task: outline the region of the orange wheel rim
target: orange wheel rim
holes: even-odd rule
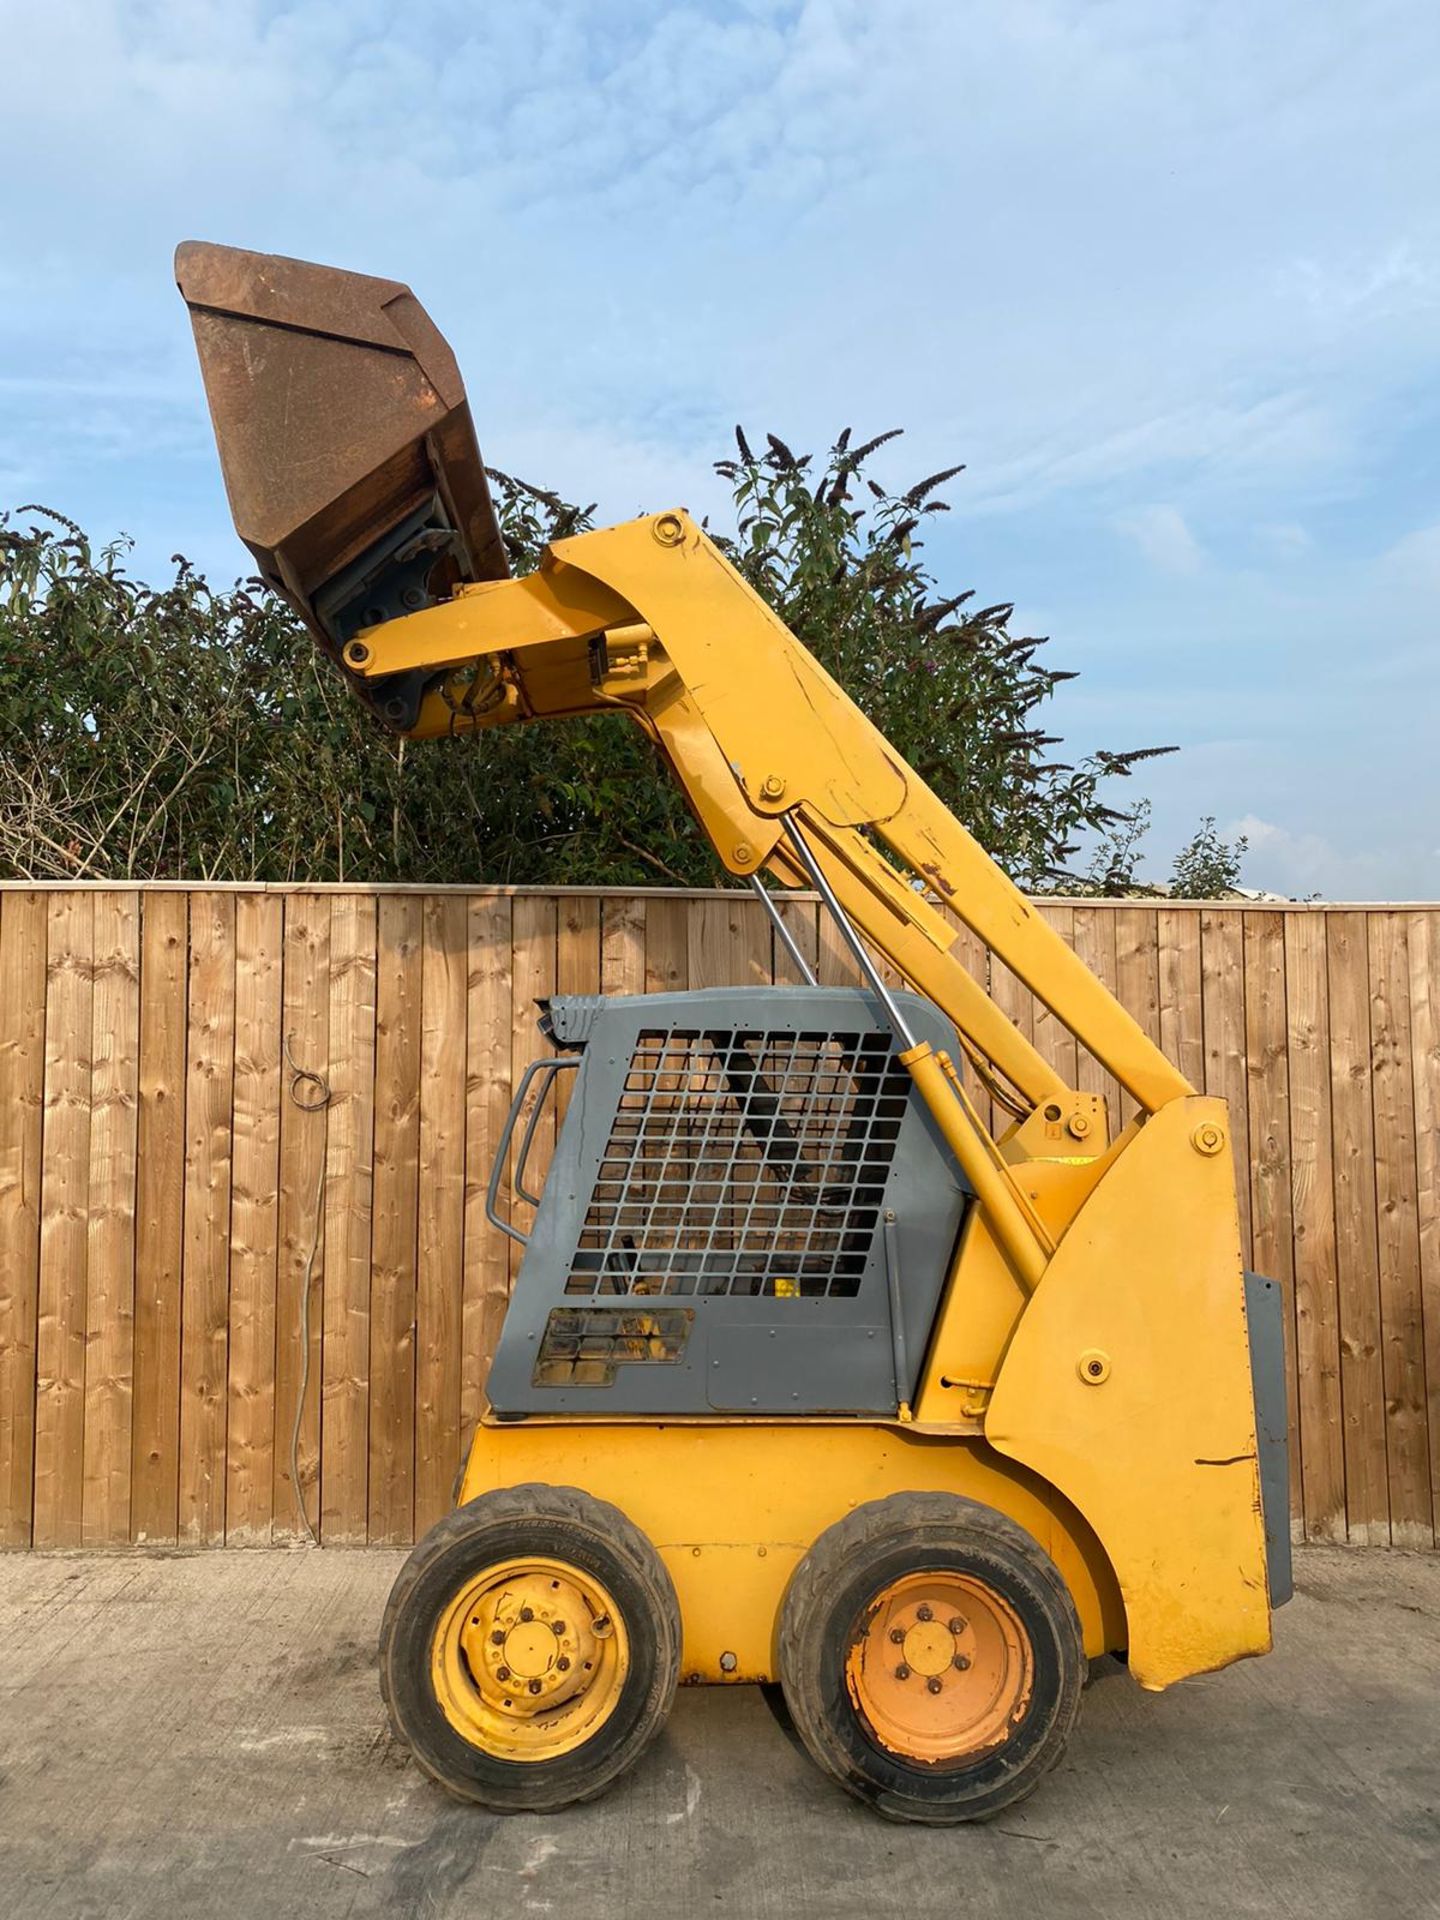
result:
[[[871,1603],[846,1654],[845,1677],[849,1695],[872,1737],[883,1747],[909,1761],[940,1767],[964,1765],[1005,1742],[1026,1713],[1033,1689],[1034,1657],[1030,1638],[1013,1607],[989,1585],[969,1574],[939,1570],[908,1574],[884,1587]]]

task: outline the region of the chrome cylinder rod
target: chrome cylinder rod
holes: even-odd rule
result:
[[[771,896],[758,875],[751,875],[750,883],[766,912],[777,936],[790,956],[805,983],[812,986],[818,984],[815,974],[799,948],[778,910]]]
[[[791,813],[785,816],[786,832],[799,860],[830,913],[869,985],[881,1001],[905,1051],[917,1046],[917,1038],[894,996],[883,980],[871,956],[838,900]]]

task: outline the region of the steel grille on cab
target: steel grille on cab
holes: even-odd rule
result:
[[[860,1289],[909,1092],[908,1076],[894,1057],[892,1038],[883,1032],[705,1031],[648,1028],[639,1034],[566,1283],[567,1295],[744,1295],[853,1296]]]

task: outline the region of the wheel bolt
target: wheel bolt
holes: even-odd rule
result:
[[[511,1677],[509,1668],[505,1666],[500,1666],[497,1670],[497,1678],[502,1682],[507,1682]]]
[[[528,1684],[528,1690],[533,1695],[538,1695],[542,1690],[542,1683],[538,1678],[531,1680]]]
[[[506,1636],[504,1630],[496,1629],[490,1635],[491,1643],[498,1646],[505,1644]]]
[[[562,1620],[554,1620],[552,1623],[552,1629],[556,1637],[562,1637],[566,1630],[566,1623]]]
[[[520,1620],[523,1622],[529,1622],[534,1619],[533,1609],[525,1605],[520,1612]]]
[[[952,1663],[955,1669],[962,1672],[967,1671],[971,1665],[970,1658],[963,1654],[956,1654]]]
[[[569,1669],[571,1662],[567,1656],[561,1655],[557,1660],[556,1664],[558,1671],[565,1671]]]
[[[895,1670],[895,1678],[900,1681],[908,1680],[910,1676],[910,1669],[907,1664],[901,1663]]]
[[[942,1684],[938,1677],[932,1677],[927,1680],[927,1691],[933,1695],[940,1693]]]
[[[966,1631],[967,1623],[963,1617],[955,1616],[949,1621],[948,1626],[950,1632],[957,1637]]]
[[[894,1627],[890,1631],[889,1637],[892,1643],[899,1645],[903,1643],[906,1636],[904,1630],[898,1627]]]
[[[933,1617],[932,1610],[928,1604],[921,1604],[917,1609],[917,1619],[923,1623],[927,1623],[931,1621]]]

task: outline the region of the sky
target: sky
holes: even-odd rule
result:
[[[1440,8],[1431,0],[973,0],[45,0],[1,0],[0,507],[39,501],[77,518],[93,535],[132,534],[141,576],[159,578],[177,550],[226,581],[250,569],[229,522],[185,312],[170,275],[174,244],[199,237],[408,280],[457,350],[487,459],[619,518],[675,504],[715,511],[734,422],[805,448],[903,426],[880,471],[897,484],[964,460],[928,549],[944,587],[1015,602],[1021,629],[1051,635],[1051,663],[1078,670],[1046,718],[1073,751],[1175,743],[1183,750],[1136,775],[1154,810],[1143,869],[1159,879],[1204,814],[1249,840],[1244,883],[1286,894],[1358,899],[1440,899]]]

